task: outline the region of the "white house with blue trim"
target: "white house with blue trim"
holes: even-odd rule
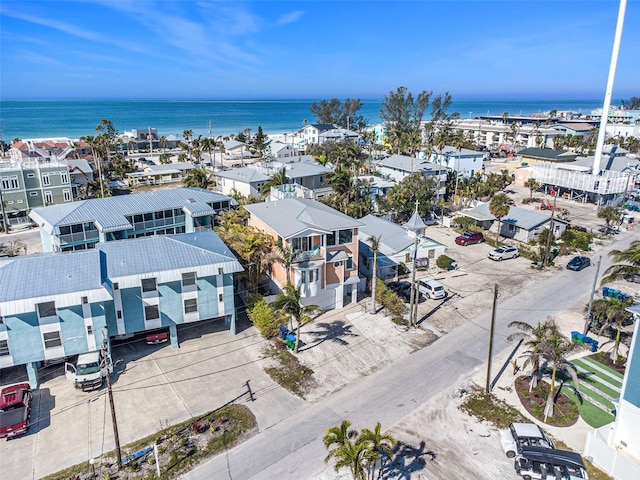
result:
[[[233,275],[243,270],[234,255],[212,230],[178,235],[154,236],[132,240],[98,243],[94,249],[69,253],[54,253],[16,257],[0,262],[0,368],[25,365],[32,388],[38,387],[37,367],[40,362],[92,351],[100,348],[105,334],[110,338],[164,328],[168,330],[173,349],[179,346],[178,328],[187,323],[218,319],[236,334]]]

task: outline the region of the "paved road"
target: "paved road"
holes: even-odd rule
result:
[[[488,335],[491,311],[486,311],[427,347],[374,374],[360,380],[315,404],[305,406],[285,420],[226,453],[215,458],[186,475],[187,480],[214,479],[306,479],[319,475],[325,467],[323,460],[326,453],[321,441],[322,434],[327,427],[338,424],[342,419],[350,419],[356,428],[370,427],[380,420],[384,428],[388,428],[421,405],[457,383],[459,379],[479,368],[486,369]],[[592,267],[579,272],[558,270],[557,274],[531,291],[525,291],[514,297],[499,299],[494,348],[495,356],[513,347],[505,338],[509,333],[506,325],[514,319],[534,324],[557,312],[572,309],[581,311],[588,300],[596,269]],[[600,275],[611,262],[606,254],[613,246],[609,246],[591,257],[597,262],[597,256],[603,254]],[[614,247],[624,249],[637,235],[625,236]],[[491,295],[491,279],[487,279],[487,295]],[[497,371],[499,366],[494,364],[493,371]]]

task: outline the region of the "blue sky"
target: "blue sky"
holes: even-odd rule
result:
[[[0,7],[0,86],[2,99],[209,99],[380,98],[402,84],[412,90],[450,91],[455,98],[602,98],[605,90],[619,4],[617,0],[599,1],[365,1],[153,1],[135,0],[25,1],[2,0]],[[637,51],[640,44],[640,0],[628,1],[613,98],[640,96],[640,64]]]

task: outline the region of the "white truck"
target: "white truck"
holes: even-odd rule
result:
[[[107,362],[102,356],[100,350],[88,353],[80,354],[75,364],[69,363],[65,363],[65,374],[68,379],[74,382],[74,387],[83,391],[88,391],[97,389],[101,387],[107,375],[112,373],[113,369],[113,365],[110,357]]]
[[[536,425],[532,423],[511,423],[508,429],[500,430],[500,436],[503,449],[508,458],[513,458],[518,454],[520,454],[523,447],[539,447],[549,449],[554,449],[556,444]]]

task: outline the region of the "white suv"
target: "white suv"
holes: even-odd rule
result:
[[[489,252],[488,257],[493,260],[497,261],[501,261],[507,259],[515,258],[519,256],[519,252],[516,246],[504,245],[493,250]]]
[[[418,284],[418,288],[419,292],[426,296],[427,299],[442,299],[446,297],[447,293],[443,285],[439,282],[432,279],[424,278],[419,280]]]
[[[532,423],[512,423],[508,429],[500,430],[500,434],[502,446],[508,458],[512,458],[521,452],[521,447],[539,447],[552,449],[556,448],[554,442],[536,425]]]

